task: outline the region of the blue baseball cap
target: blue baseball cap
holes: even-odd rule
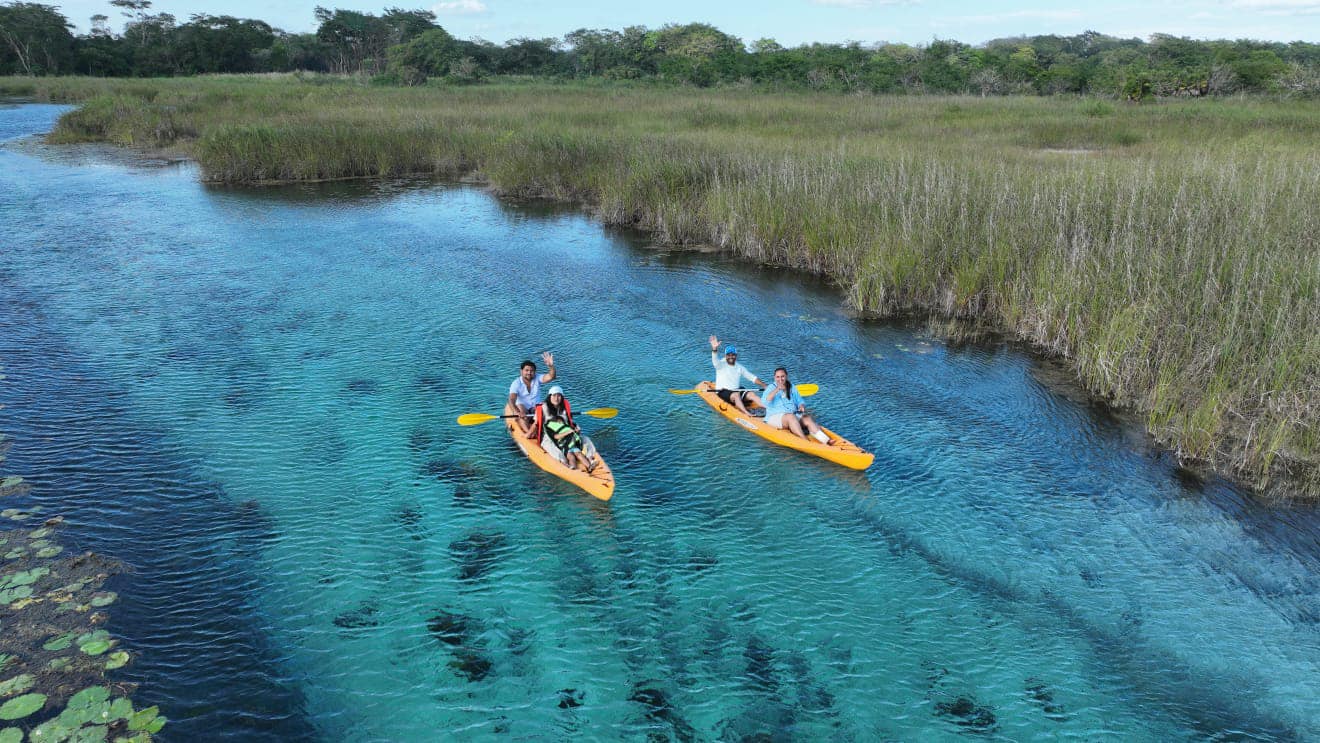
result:
[[[731,354],[736,355],[738,350],[732,345],[727,345],[724,352],[726,356]]]

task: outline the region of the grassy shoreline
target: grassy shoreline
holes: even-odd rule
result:
[[[54,142],[93,141],[178,150],[196,158],[207,180],[231,183],[428,174],[456,177],[477,173],[501,193],[581,202],[607,222],[651,230],[663,243],[712,243],[746,257],[825,274],[839,283],[853,308],[876,315],[919,314],[1005,333],[1069,361],[1092,394],[1142,414],[1149,432],[1179,455],[1281,496],[1320,500],[1320,209],[1319,104],[1243,100],[1134,106],[1084,99],[905,98],[537,85],[402,89],[371,88],[342,81],[254,76],[169,80],[26,80],[31,95],[85,102],[50,135]]]

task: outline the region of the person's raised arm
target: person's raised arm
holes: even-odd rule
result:
[[[543,383],[548,383],[552,381],[556,378],[556,368],[554,362],[554,358],[553,354],[547,351],[542,353],[542,358],[544,362],[548,367],[548,371],[542,375],[540,381]]]
[[[718,370],[718,348],[719,342],[717,336],[712,334],[709,338],[711,349],[711,353],[712,365]]]

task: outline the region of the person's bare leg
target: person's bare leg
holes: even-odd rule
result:
[[[756,393],[748,391],[750,392],[743,393],[753,406],[765,408],[765,405],[762,400],[758,397]]]
[[[730,399],[734,401],[735,406],[745,415],[751,416],[751,414],[746,406],[744,402],[744,395],[747,393],[734,393],[730,395]]]
[[[806,428],[811,437],[819,441],[822,437],[826,439],[823,443],[830,444],[830,440],[821,427],[815,420],[813,416],[808,413],[801,416],[801,422]]]
[[[782,422],[786,428],[799,437],[804,437],[802,426],[796,415],[789,413],[785,413],[783,417]]]

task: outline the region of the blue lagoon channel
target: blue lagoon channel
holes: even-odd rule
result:
[[[127,562],[108,627],[136,657],[122,674],[169,717],[165,740],[961,740],[1320,740],[1320,519],[1311,508],[1266,508],[1227,483],[1185,474],[1135,427],[1092,405],[1011,343],[952,346],[913,327],[850,317],[838,292],[813,279],[712,254],[660,250],[565,206],[507,203],[472,185],[416,180],[237,189],[204,186],[195,168],[100,147],[41,145],[62,106],[0,107],[0,431],[14,443],[0,468],[35,485],[17,504],[67,516],[63,539]],[[709,334],[739,345],[743,362],[765,379],[778,364],[821,390],[811,401],[824,423],[877,455],[873,467],[858,473],[758,440],[696,399],[667,393],[710,378]],[[618,407],[614,420],[580,419],[618,478],[614,500],[604,504],[531,466],[497,423],[459,428],[460,413],[497,413],[520,361],[553,350],[561,383],[575,408]]]

